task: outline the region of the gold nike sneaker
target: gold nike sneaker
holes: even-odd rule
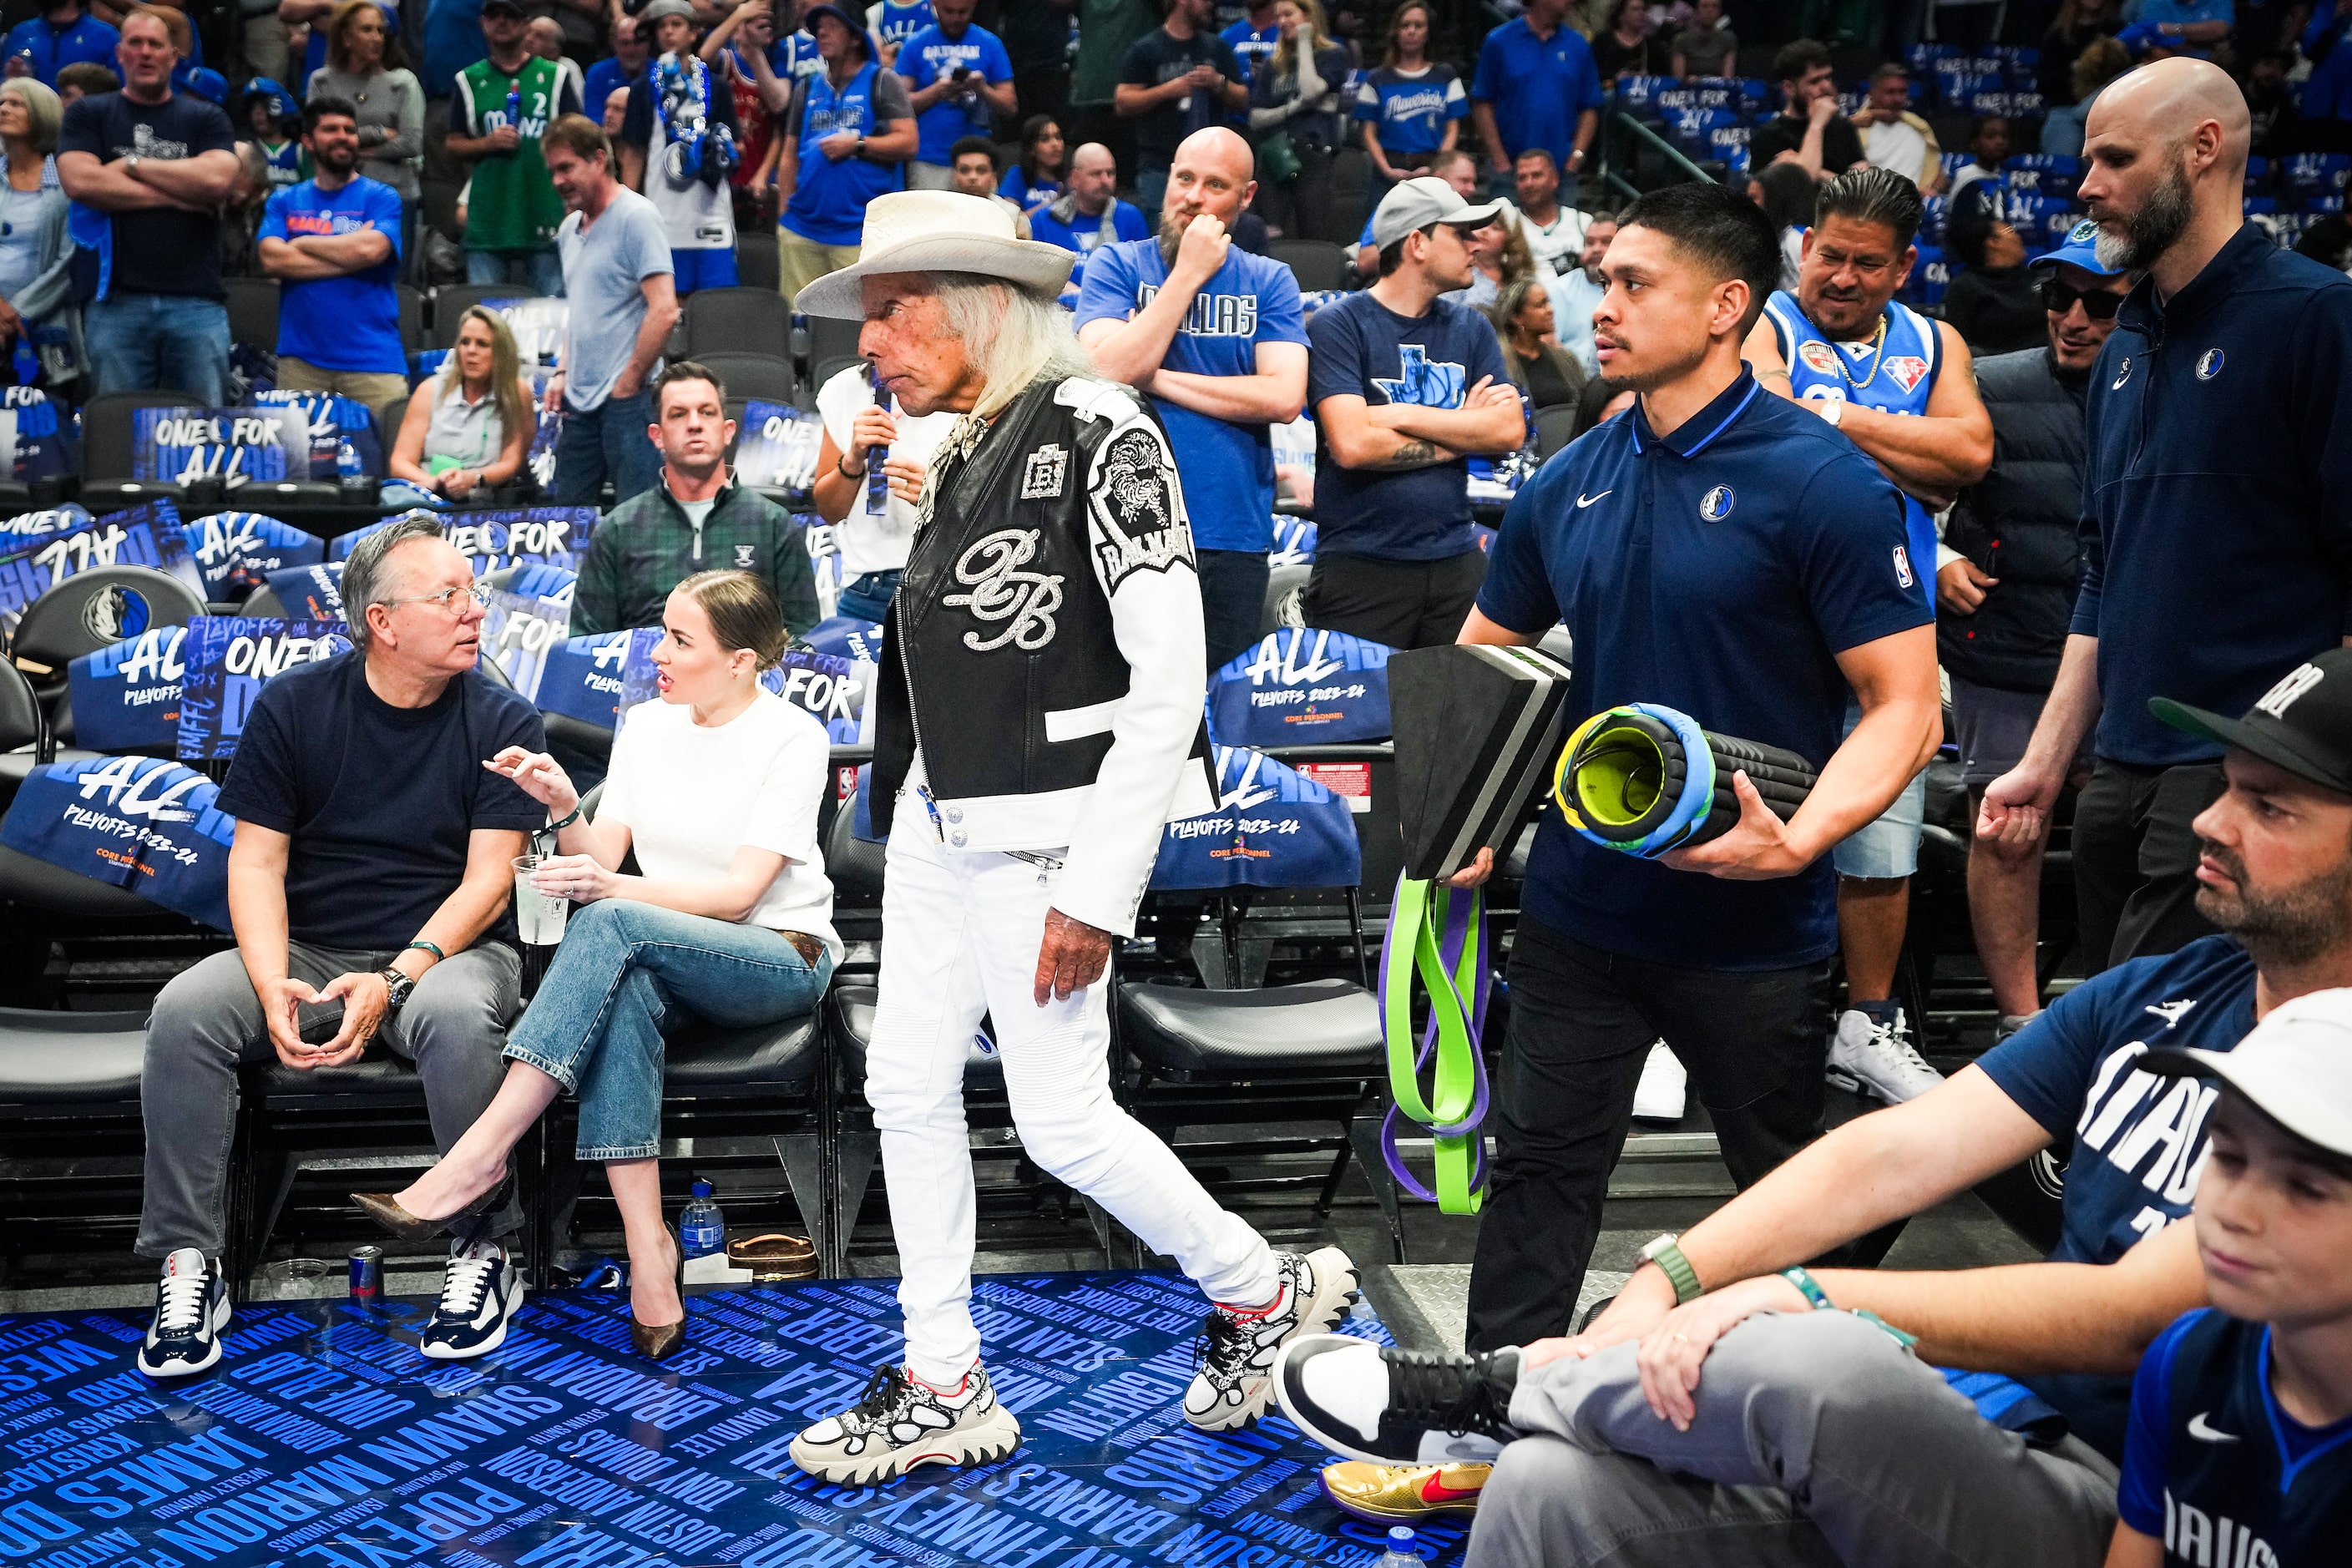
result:
[[[1381,1524],[1409,1522],[1441,1514],[1473,1516],[1492,1467],[1486,1463],[1404,1466],[1381,1466],[1353,1460],[1328,1465],[1319,1474],[1324,1493],[1336,1506],[1359,1518]]]

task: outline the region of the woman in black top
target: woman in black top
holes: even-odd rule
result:
[[[1577,403],[1587,378],[1581,364],[1557,343],[1555,316],[1547,288],[1534,277],[1524,277],[1504,283],[1489,313],[1501,342],[1504,360],[1513,383],[1526,392],[1534,406],[1540,408]]]
[[[1663,75],[1668,68],[1670,50],[1649,32],[1646,0],[1618,0],[1610,13],[1609,26],[1594,36],[1590,44],[1599,75],[1605,83],[1625,75]]]
[[[1277,0],[1273,12],[1281,40],[1250,81],[1250,124],[1257,141],[1258,215],[1290,238],[1328,238],[1334,159],[1342,131],[1341,99],[1351,66],[1347,48],[1330,39],[1319,0]]]
[[[2005,222],[1979,215],[1954,219],[1948,232],[1949,248],[1965,268],[1953,278],[1943,300],[1944,317],[1961,335],[1973,355],[1979,357],[2040,347],[2047,342],[2047,317],[2035,281],[2025,265],[2026,248],[2017,231]]]

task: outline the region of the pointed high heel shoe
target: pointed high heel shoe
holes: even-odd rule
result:
[[[682,1244],[675,1235],[668,1235],[677,1257],[675,1278],[679,1289],[681,1317],[677,1322],[658,1325],[646,1325],[636,1319],[633,1304],[630,1310],[630,1331],[633,1346],[640,1355],[656,1362],[664,1359],[682,1347],[687,1328],[682,1294],[684,1260]]]
[[[396,1201],[396,1194],[378,1193],[352,1193],[348,1194],[362,1211],[400,1240],[414,1242],[428,1240],[459,1220],[473,1219],[495,1211],[503,1203],[514,1178],[510,1169],[492,1188],[453,1215],[427,1220],[410,1214]]]

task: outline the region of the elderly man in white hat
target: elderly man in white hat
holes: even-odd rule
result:
[[[1267,1408],[1273,1356],[1292,1337],[1336,1324],[1356,1286],[1353,1266],[1339,1248],[1285,1255],[1214,1202],[1170,1151],[1115,1103],[1108,1085],[1105,972],[1115,939],[1130,933],[1166,820],[1213,807],[1202,716],[1205,681],[1202,608],[1182,496],[1163,431],[1134,391],[1099,379],[1055,300],[1074,260],[1068,250],[1015,238],[1008,214],[957,192],[904,192],[880,195],[866,209],[860,261],[807,286],[798,302],[808,313],[857,319],[877,390],[909,414],[961,416],[934,455],[884,652],[870,799],[873,824],[887,836],[884,952],[866,1088],[878,1130],[902,1273],[906,1358],[880,1367],[856,1405],[800,1433],[791,1452],[803,1469],[842,1484],[877,1484],[923,1463],[977,1464],[1011,1453],[1020,1426],[992,1394],[969,1307],[975,1205],[961,1096],[966,1051],[985,1014],[992,1018],[1013,1112],[1026,1154],[1184,1268],[1213,1303],[1184,1418],[1204,1430],[1239,1427]]]

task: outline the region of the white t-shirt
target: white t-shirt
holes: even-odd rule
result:
[[[1578,209],[1561,205],[1555,208],[1555,217],[1549,226],[1539,225],[1521,209],[1521,231],[1537,258],[1549,266],[1555,275],[1562,275],[1579,266],[1591,216]]]
[[[647,878],[714,881],[727,874],[738,848],[746,846],[783,855],[787,860],[742,923],[777,931],[803,932],[824,942],[838,962],[844,948],[830,921],[833,895],[817,840],[820,802],[832,779],[826,731],[811,714],[762,689],[748,709],[723,726],[696,725],[690,705],[652,700],[630,709],[615,742],[598,817],[628,825],[639,865]]]
[[[1869,165],[1896,173],[1918,184],[1924,184],[1930,172],[1926,169],[1927,139],[1918,130],[1900,119],[1890,122],[1874,122],[1864,128],[1862,138]]]
[[[871,573],[904,569],[919,510],[890,494],[878,516],[870,510],[863,484],[855,503],[836,530],[845,583]],[[849,454],[856,415],[874,404],[874,395],[861,366],[850,366],[829,377],[817,395],[817,407],[826,433],[845,458]],[[898,438],[890,447],[890,456],[928,465],[935,449],[953,429],[957,416],[947,412],[915,417],[902,412],[897,415]]]

